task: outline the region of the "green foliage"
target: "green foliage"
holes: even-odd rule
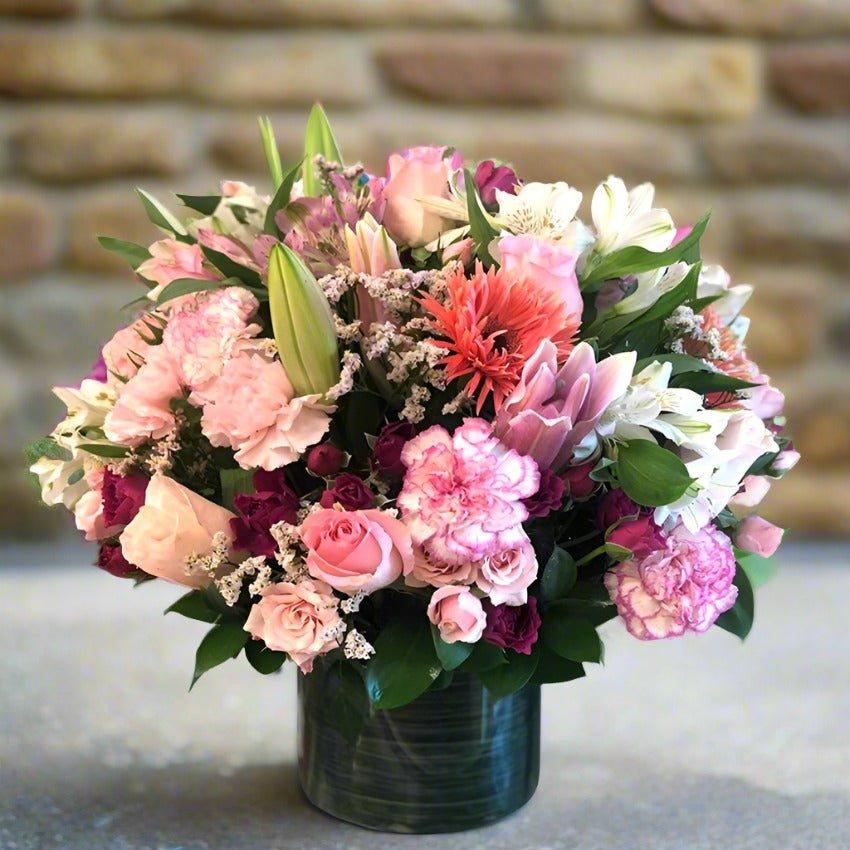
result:
[[[135,243],[111,237],[99,236],[97,238],[100,245],[105,249],[119,256],[131,266],[135,271],[145,260],[150,259],[151,255],[148,249]]]
[[[199,590],[192,590],[177,600],[164,611],[164,613],[177,613],[188,618],[209,623],[216,623],[221,615],[211,604],[203,592]]]
[[[717,626],[739,637],[742,641],[746,639],[752,627],[754,616],[754,596],[753,587],[746,570],[739,563],[733,583],[738,587],[738,596],[732,608],[720,615],[716,622]]]
[[[448,643],[443,640],[437,627],[432,625],[431,629],[433,641],[436,653],[444,670],[447,671],[453,671],[469,658],[473,650],[474,644],[460,641],[452,643]]]
[[[230,620],[217,623],[208,631],[198,647],[196,654],[195,668],[189,690],[205,673],[228,660],[237,656],[248,641],[249,635],[244,629],[242,623],[234,620]]]
[[[370,702],[363,680],[357,669],[340,659],[328,666],[323,683],[323,692],[329,703],[335,707],[334,716],[339,730],[345,739],[353,746],[356,742],[370,713]]]
[[[264,675],[275,673],[281,668],[287,658],[286,653],[269,649],[262,641],[256,640],[249,640],[245,646],[245,656],[252,667],[258,672]]]
[[[660,354],[648,356],[636,362],[633,373],[638,374],[646,368],[656,362],[672,364],[671,378],[685,373],[696,372],[712,372],[711,367],[701,359],[684,354]]]
[[[221,495],[221,504],[225,507],[232,510],[235,496],[240,493],[250,493],[254,492],[253,480],[253,470],[247,470],[240,468],[220,469]]]
[[[258,120],[263,147],[272,181],[273,188],[277,190],[283,179],[283,174],[279,150],[276,140],[275,134],[269,116],[258,117]]]
[[[669,385],[673,387],[689,389],[703,395],[714,392],[736,392],[756,386],[756,384],[718,372],[705,371],[682,373],[672,378]]]
[[[604,647],[592,623],[581,617],[566,614],[561,605],[548,608],[544,614],[540,637],[546,647],[564,658],[577,662],[602,662],[604,658]]]
[[[506,663],[478,673],[479,678],[492,696],[498,700],[514,693],[528,683],[536,670],[540,655],[540,646],[539,641],[533,647],[531,654],[527,655],[510,650],[505,651]]]
[[[581,663],[563,657],[554,652],[547,647],[543,647],[540,652],[540,658],[534,674],[530,680],[532,684],[540,685],[570,681],[585,676],[585,672]]]
[[[587,289],[606,280],[618,278],[666,267],[680,261],[695,262],[699,259],[698,248],[699,242],[708,224],[710,217],[710,213],[699,220],[689,235],[678,244],[662,252],[653,252],[637,246],[629,246],[602,257],[596,256],[592,257],[581,278],[581,289]]]
[[[684,463],[673,453],[647,440],[634,440],[619,446],[617,460],[617,474],[622,488],[631,499],[639,505],[653,507],[666,505],[676,501],[683,495],[692,482]]]
[[[770,581],[776,574],[779,568],[775,557],[763,557],[753,553],[747,552],[736,547],[734,551],[738,567],[744,571],[754,589],[762,586]]]
[[[375,395],[367,391],[360,391],[356,390],[346,396],[342,420],[345,433],[346,445],[348,449],[355,458],[365,459],[372,453],[367,440],[367,436],[376,436],[381,426],[383,405]]]
[[[210,216],[215,212],[222,199],[220,195],[197,196],[177,193],[177,197],[182,201],[185,206],[205,216]]]
[[[95,456],[106,458],[121,458],[126,456],[129,450],[126,447],[114,445],[82,444],[78,448]]]
[[[555,547],[549,560],[544,568],[540,582],[540,593],[542,601],[547,602],[566,597],[575,584],[577,577],[577,568],[574,560],[571,555],[559,547]]]
[[[205,246],[201,246],[201,250],[209,262],[228,279],[234,279],[241,285],[260,290],[264,289],[260,275],[255,271],[233,260],[226,255]]]
[[[324,156],[326,160],[340,163],[344,161],[340,150],[331,128],[326,114],[320,104],[316,103],[313,107],[307,121],[305,136],[303,175],[304,196],[319,196],[323,189],[314,169],[314,158],[318,155]]]
[[[34,464],[43,457],[50,459],[67,461],[71,459],[70,452],[62,447],[51,437],[43,437],[27,445],[24,450],[24,454],[28,467]]]
[[[286,207],[290,201],[292,188],[302,169],[303,159],[281,176],[281,181],[268,207],[264,223],[264,233],[278,237],[279,231],[275,219],[277,212]]]
[[[474,244],[475,255],[485,263],[493,263],[489,251],[489,244],[496,235],[496,232],[487,219],[483,211],[474,180],[469,170],[464,170],[464,178],[471,238]]]
[[[507,663],[504,650],[500,647],[485,640],[479,640],[473,647],[472,653],[459,669],[463,672],[481,673]]]
[[[156,300],[157,305],[160,306],[171,300],[193,293],[217,289],[226,285],[239,285],[241,281],[230,279],[224,281],[189,278],[180,278],[172,281],[163,288]]]
[[[150,221],[159,228],[169,232],[178,237],[187,237],[186,228],[172,212],[153,196],[141,188],[137,188],[137,192],[141,200]]]
[[[382,630],[374,644],[375,654],[367,667],[366,686],[369,698],[375,709],[391,709],[407,704],[425,691],[439,675],[442,668],[436,653],[430,630],[430,625],[425,617],[412,618],[409,611],[404,610]]]

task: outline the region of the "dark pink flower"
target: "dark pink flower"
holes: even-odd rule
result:
[[[359,510],[373,507],[375,496],[371,489],[357,476],[351,473],[342,473],[335,479],[333,486],[325,491],[320,498],[320,504],[325,508],[329,508],[338,503],[347,510]]]
[[[543,517],[560,508],[563,502],[566,486],[564,480],[549,469],[545,468],[540,470],[540,485],[537,492],[532,496],[523,501],[529,513],[529,517]]]
[[[312,447],[307,456],[307,468],[314,474],[321,477],[327,477],[338,472],[344,462],[344,453],[337,447],[331,443],[322,443]]]
[[[505,165],[496,166],[492,160],[486,160],[479,163],[474,176],[474,181],[482,201],[486,207],[493,207],[497,206],[496,189],[509,194],[516,194],[516,188],[518,181],[517,176],[513,169]]]
[[[483,635],[485,640],[503,648],[512,649],[519,653],[529,655],[537,639],[541,621],[537,608],[536,597],[529,596],[527,603],[519,606],[510,606],[505,604],[493,605],[488,599],[482,600],[487,619]]]
[[[103,513],[104,522],[107,527],[128,525],[136,515],[144,503],[146,489],[149,481],[148,477],[142,474],[135,474],[124,476],[116,475],[107,468],[104,472],[102,491]]]
[[[249,551],[253,555],[263,555],[270,558],[278,547],[269,529],[278,522],[297,523],[297,511],[300,503],[297,495],[286,483],[283,470],[268,472],[259,469],[253,476],[255,492],[251,494],[238,494],[234,499],[234,507],[238,515],[230,520],[230,526],[234,536],[234,549]]]
[[[373,449],[372,463],[375,470],[384,477],[392,479],[399,478],[404,474],[405,468],[401,460],[401,454],[405,444],[416,435],[416,427],[405,420],[386,424],[379,433]]]
[[[653,552],[665,546],[665,539],[659,527],[650,515],[641,515],[636,519],[623,521],[608,533],[606,540],[611,543],[631,551],[636,559],[644,558]]]
[[[108,373],[105,361],[101,352],[91,367],[87,378],[101,382],[107,382]]]
[[[128,562],[124,556],[120,543],[111,543],[103,542],[100,547],[96,566],[113,575],[120,578],[126,578],[138,572],[137,568]]]
[[[598,485],[590,476],[595,465],[595,461],[591,461],[580,465],[568,467],[562,474],[566,487],[567,493],[575,500],[583,500],[589,497],[594,491]]]
[[[608,492],[600,502],[597,513],[597,525],[601,530],[605,530],[619,521],[627,517],[635,518],[645,511],[622,491],[622,489],[615,489]]]

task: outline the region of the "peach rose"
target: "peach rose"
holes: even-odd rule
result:
[[[427,610],[428,618],[438,629],[443,640],[447,643],[461,642],[474,643],[481,638],[486,622],[486,616],[480,599],[473,594],[466,586],[453,586],[440,587],[433,595]]]
[[[305,674],[311,672],[314,658],[337,648],[339,644],[333,634],[341,622],[337,609],[337,599],[333,596],[331,587],[323,582],[306,579],[296,583],[284,582],[266,587],[261,593],[262,599],[252,606],[244,627],[256,639],[263,640],[270,650],[286,652]]]
[[[411,567],[413,559],[412,544],[409,532],[404,524],[388,514],[376,509],[349,511],[322,509],[307,517],[301,527],[302,540],[309,551],[306,562],[310,575],[327,583],[340,592],[354,594],[360,591],[367,594],[390,584]]]
[[[423,587],[427,586],[440,587],[452,584],[464,584],[469,585],[475,581],[478,568],[477,563],[468,561],[457,564],[446,564],[434,561],[419,547],[415,547],[413,562],[409,570],[405,570],[405,583],[412,587]]]
[[[235,515],[222,507],[207,500],[161,473],[157,473],[151,479],[147,487],[144,504],[119,537],[125,559],[147,573],[175,583],[197,588],[209,583],[209,575],[191,575],[187,573],[186,558],[191,555],[202,556],[209,554],[212,548],[214,534],[221,532],[232,542],[230,521]]]
[[[537,577],[538,565],[534,550],[530,542],[526,540],[518,546],[507,549],[485,558],[480,562],[476,581],[479,588],[489,595],[491,601],[494,605],[505,604],[512,606],[525,604],[527,600],[527,589]]]
[[[450,158],[445,157],[446,148],[422,146],[408,149],[390,156],[387,164],[388,178],[383,191],[383,197],[386,205],[382,223],[397,245],[421,246],[436,239],[446,227],[446,222],[442,217],[426,209],[419,199],[429,196],[450,199],[449,182],[453,169],[460,167],[463,159],[456,154]]]

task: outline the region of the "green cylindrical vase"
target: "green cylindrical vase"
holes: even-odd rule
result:
[[[348,708],[328,696],[321,675],[299,675],[299,778],[305,794],[313,805],[338,819],[379,831],[403,833],[439,833],[459,831],[494,823],[520,808],[532,797],[538,782],[540,754],[540,687],[531,685],[496,702],[473,674],[456,673],[448,687],[429,691],[402,708],[377,711],[366,717],[358,736],[343,733],[337,715]]]

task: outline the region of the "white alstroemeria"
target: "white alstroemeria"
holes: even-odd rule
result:
[[[639,246],[652,251],[662,251],[670,247],[677,231],[668,210],[660,208],[653,208],[654,186],[649,183],[642,184],[629,191],[621,179],[611,176],[594,191],[591,206],[591,214],[597,237],[595,252],[604,255],[629,246]]]
[[[716,296],[721,296],[711,304],[711,308],[721,319],[728,326],[741,338],[745,335],[749,322],[740,314],[753,292],[753,286],[745,284],[731,285],[731,276],[722,266],[714,264],[702,266],[699,277],[697,291],[697,297],[702,298]]]
[[[680,519],[690,531],[696,532],[720,513],[738,491],[741,483],[753,463],[764,454],[778,451],[778,446],[773,435],[758,416],[747,410],[730,411],[726,426],[717,438],[713,453],[702,455],[689,451],[680,452],[687,470],[694,482],[680,499],[669,505],[657,508],[654,517],[657,523],[670,527]]]
[[[85,477],[85,469],[86,459],[82,452],[69,460],[55,459],[43,457],[30,466],[30,471],[38,477],[42,500],[46,505],[51,506],[62,503],[67,509],[72,509],[82,495],[90,489]]]
[[[569,242],[573,248],[586,240],[585,227],[575,218],[582,200],[582,193],[564,182],[548,183],[532,182],[521,185],[515,195],[496,189],[498,212],[495,220],[498,227],[515,235],[531,235],[550,242]]]
[[[443,250],[466,236],[469,231],[469,224],[464,226],[449,230],[442,233],[433,241],[423,246],[426,251],[434,253]]]
[[[67,407],[67,416],[57,424],[51,435],[59,445],[75,454],[80,444],[110,444],[103,435],[102,429],[107,415],[114,407],[117,397],[116,390],[105,383],[90,379],[84,379],[79,388],[71,387],[54,387],[53,392]]]
[[[703,409],[702,396],[692,390],[668,387],[673,364],[655,361],[634,376],[625,394],[612,404],[601,417],[597,430],[602,437],[620,441],[643,439],[655,441],[654,431],[678,446],[702,454],[713,452],[717,438],[727,425],[730,415],[727,411]]]
[[[217,234],[229,236],[247,245],[251,245],[256,238],[264,231],[265,219],[270,199],[259,194],[254,187],[238,181],[226,181],[222,183],[222,197],[215,211],[209,216],[193,220],[187,224],[187,231],[196,238],[201,230],[209,230]]]
[[[687,275],[691,268],[687,263],[679,262],[668,267],[643,273],[636,276],[637,285],[634,291],[611,307],[611,313],[615,315],[626,315],[631,313],[642,312],[650,308],[665,294],[676,288]]]

